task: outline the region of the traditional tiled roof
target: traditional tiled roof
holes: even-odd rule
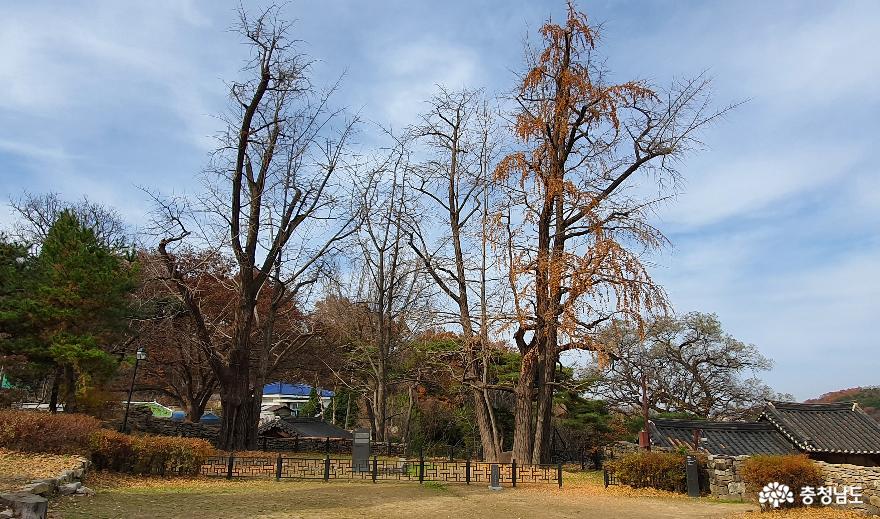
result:
[[[352,439],[352,434],[344,429],[325,422],[317,418],[306,418],[292,417],[282,418],[278,417],[274,419],[264,423],[259,427],[258,431],[260,435],[264,434],[275,429],[283,431],[292,437],[297,436],[301,438],[313,438]]]
[[[765,422],[752,423],[738,422],[716,422],[662,419],[655,419],[649,423],[652,443],[661,447],[674,448],[682,446],[693,448],[694,430],[700,430],[700,448],[711,454],[720,455],[787,454],[797,452],[790,442],[770,424]]]
[[[811,453],[880,454],[880,425],[863,411],[856,402],[846,403],[808,404],[785,402],[769,402],[759,420],[770,422],[803,452]]]

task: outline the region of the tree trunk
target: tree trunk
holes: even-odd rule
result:
[[[77,408],[76,395],[76,379],[75,372],[72,366],[68,365],[64,367],[64,386],[65,390],[64,403],[64,412],[76,412]]]
[[[537,401],[536,408],[536,424],[532,458],[534,463],[550,463],[551,451],[553,394],[554,390],[552,384],[555,380],[555,357],[550,351],[555,350],[554,341],[548,340],[544,346],[545,350],[538,367],[538,382],[536,392]]]
[[[520,373],[515,391],[514,428],[513,449],[512,458],[521,464],[531,464],[534,433],[533,408],[534,381],[536,366],[534,351],[530,351],[522,357]]]
[[[53,414],[57,413],[57,409],[59,392],[60,384],[62,373],[62,368],[59,366],[57,366],[54,374],[50,396],[49,405],[49,411]]]
[[[230,363],[218,377],[220,392],[222,411],[219,445],[221,449],[229,451],[242,450],[255,450],[257,445],[257,425],[259,417],[259,412],[254,412],[254,408],[259,409],[259,402],[255,402],[255,393],[250,383],[249,362],[247,351],[239,349],[231,352],[229,356]]]
[[[378,378],[377,382],[375,407],[374,411],[376,435],[376,441],[385,441],[387,432],[386,430],[387,406],[387,372],[384,360],[381,355],[378,362]]]

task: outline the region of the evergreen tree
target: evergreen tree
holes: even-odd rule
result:
[[[123,336],[130,308],[128,297],[135,287],[135,265],[124,256],[123,251],[114,249],[99,240],[93,230],[82,225],[73,213],[63,210],[50,228],[35,260],[34,272],[17,306],[27,308],[27,321],[31,328],[27,347],[20,350],[33,360],[51,363],[56,371],[50,405],[54,411],[60,386],[65,387],[64,400],[67,411],[76,410],[77,398],[109,379],[117,367],[117,361],[107,350]]]
[[[311,418],[316,416],[321,410],[321,405],[316,388],[312,387],[310,392],[309,399],[300,411],[300,416]]]

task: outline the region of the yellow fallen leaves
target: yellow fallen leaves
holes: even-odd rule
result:
[[[62,471],[74,468],[78,465],[78,456],[35,453],[27,453],[0,449],[0,490],[10,490],[22,485],[34,479],[48,478],[58,476]]]
[[[751,512],[737,515],[732,519],[865,519],[865,515],[856,511],[837,509],[829,507],[813,507],[811,508],[800,508],[767,512],[763,513],[759,511]]]

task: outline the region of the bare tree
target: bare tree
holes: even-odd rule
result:
[[[206,177],[206,193],[193,202],[156,197],[164,236],[157,246],[183,303],[194,317],[198,339],[209,353],[209,361],[218,381],[223,411],[220,444],[225,450],[254,448],[263,386],[274,362],[296,347],[296,341],[275,341],[274,325],[279,312],[315,283],[340,242],[355,230],[357,216],[344,204],[346,183],[339,176],[348,170],[346,146],[355,128],[355,119],[339,124],[342,112],[330,109],[327,102],[335,87],[321,93],[308,78],[310,62],[296,50],[289,36],[290,25],[280,18],[279,7],[272,6],[253,20],[241,9],[238,29],[252,54],[243,72],[250,78],[230,84],[231,106],[226,129]],[[200,242],[203,248],[215,248],[230,255],[235,265],[232,322],[229,340],[218,344],[211,336],[200,307],[200,295],[189,288],[172,249],[184,242]],[[257,304],[261,293],[272,294],[267,308]],[[312,332],[304,328],[300,335],[306,337]]]
[[[484,458],[491,461],[497,460],[501,451],[501,440],[490,397],[489,370],[490,347],[489,335],[488,272],[490,268],[487,235],[491,174],[498,147],[493,113],[481,92],[468,90],[450,91],[440,86],[438,93],[429,101],[430,110],[422,116],[422,122],[411,130],[414,136],[427,147],[428,157],[415,171],[415,187],[427,204],[435,208],[443,229],[436,225],[437,219],[425,228],[417,225],[410,240],[410,247],[419,257],[428,273],[454,307],[464,342],[463,355],[463,382],[470,387],[475,419],[480,436]]]
[[[754,345],[742,342],[725,333],[715,314],[690,313],[680,317],[660,317],[648,322],[643,334],[634,326],[617,321],[603,330],[601,338],[613,360],[604,368],[593,367],[598,382],[591,390],[618,409],[630,413],[642,405],[642,379],[647,380],[648,406],[654,412],[684,413],[711,420],[742,419],[755,412],[768,399],[785,399],[787,395],[777,395],[757,377],[757,373],[770,369],[773,363],[761,354]]]
[[[348,365],[342,370],[349,373],[358,372],[359,376],[354,379],[361,381],[375,438],[382,442],[388,438],[390,396],[400,381],[395,375],[402,375],[396,370],[401,353],[420,327],[419,320],[425,317],[430,300],[423,270],[406,244],[406,238],[416,212],[406,179],[409,166],[409,153],[405,142],[396,142],[395,146],[373,169],[361,191],[361,208],[364,220],[357,234],[357,255],[353,260],[350,280],[348,284],[349,299],[361,310],[362,319],[357,333],[348,333],[351,339]],[[353,379],[342,376],[341,382],[350,384]]]
[[[112,248],[124,247],[131,241],[127,227],[118,211],[91,200],[84,196],[80,201],[72,202],[63,200],[58,193],[48,193],[40,195],[25,192],[20,198],[10,200],[10,205],[20,217],[13,229],[13,236],[26,243],[39,246],[45,238],[52,225],[63,211],[69,211],[86,227],[94,232],[99,241]]]

